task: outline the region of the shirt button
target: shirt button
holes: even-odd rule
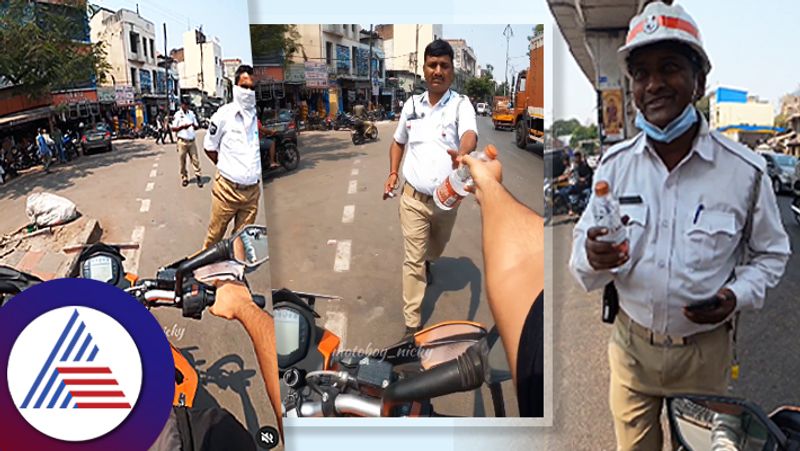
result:
[[[665,228],[669,227],[669,221],[667,220],[662,220],[661,225],[664,229]]]
[[[660,268],[664,268],[665,266],[665,262],[662,260],[658,262],[659,269]]]

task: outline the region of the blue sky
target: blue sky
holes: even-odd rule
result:
[[[252,60],[248,26],[249,20],[246,0],[227,0],[223,1],[199,0],[172,0],[168,2],[156,0],[90,0],[90,2],[115,11],[122,8],[136,11],[138,3],[140,15],[155,24],[157,30],[156,42],[159,52],[163,52],[164,45],[163,36],[163,23],[167,24],[168,44],[169,49],[182,47],[182,34],[189,29],[193,29],[202,25],[206,35],[219,37],[222,45],[224,58],[239,58],[249,64]]]
[[[467,43],[475,52],[479,64],[484,67],[489,63],[494,67],[494,77],[498,83],[503,82],[506,58],[506,38],[502,35],[505,25],[459,25],[443,24],[444,39],[466,39]],[[529,59],[527,55],[528,41],[525,37],[533,35],[534,25],[518,25],[512,24],[513,37],[509,41],[509,73],[516,73],[528,66]],[[509,74],[509,84],[512,78]]]
[[[800,61],[798,47],[797,23],[800,16],[800,3],[795,0],[781,0],[759,1],[731,0],[710,2],[706,0],[675,0],[683,6],[699,26],[705,47],[713,66],[708,78],[709,88],[719,85],[730,85],[746,89],[751,93],[772,102],[774,107],[778,109],[781,96],[797,90],[800,85]],[[565,117],[576,117],[582,122],[589,120],[596,123],[595,100],[593,89],[569,54],[563,66],[562,86],[570,95],[559,96],[564,102],[559,109]],[[553,24],[552,15],[549,20]]]

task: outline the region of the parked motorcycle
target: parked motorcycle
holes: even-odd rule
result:
[[[353,130],[351,134],[352,143],[356,145],[363,144],[367,139],[375,141],[378,136],[378,130],[373,121],[366,121],[359,119],[355,119],[353,126]]]
[[[685,450],[691,451],[720,450],[800,450],[800,406],[783,406],[768,415],[758,406],[746,400],[729,397],[717,396],[685,395],[671,398],[667,401],[669,421],[672,435]]]
[[[284,290],[273,292],[273,308],[278,349],[278,363],[282,386],[284,417],[338,417],[349,416],[372,417],[437,416],[430,399],[454,393],[479,389],[491,377],[488,356],[487,331],[481,324],[467,321],[443,322],[427,328],[391,346],[371,353],[339,350],[340,338],[317,323],[319,317],[314,307],[317,298],[330,296]],[[501,391],[492,389],[496,412],[499,416],[504,410]]]
[[[332,126],[333,130],[338,130],[351,129],[353,125],[354,120],[350,114],[342,112],[339,112],[336,117],[334,121],[332,122]]]

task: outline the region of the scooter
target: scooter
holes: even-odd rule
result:
[[[278,163],[287,171],[293,171],[298,167],[300,160],[300,154],[298,148],[297,130],[293,122],[287,128],[269,137],[275,142],[276,148],[276,153],[275,157]],[[266,173],[272,170],[269,166],[270,159],[269,154],[269,148],[263,140],[260,147],[262,166],[262,173]]]
[[[489,348],[486,329],[479,323],[464,321],[443,322],[429,327],[390,346],[373,352],[345,351],[339,349],[341,341],[338,336],[318,324],[319,316],[314,309],[316,298],[333,298],[325,295],[280,290],[272,293],[276,335],[281,344],[278,348],[278,364],[282,387],[284,417],[371,417],[438,416],[431,404],[432,398],[465,391],[477,390],[490,379]],[[496,414],[503,416],[502,391],[491,389],[492,395],[499,394],[500,399],[493,399]]]
[[[351,134],[351,138],[354,145],[363,144],[367,139],[375,141],[378,136],[378,130],[373,121],[366,121],[359,119],[355,119],[353,126],[353,130]]]
[[[800,406],[783,406],[768,415],[757,405],[746,400],[720,396],[680,395],[667,400],[669,422],[672,435],[684,450],[692,451],[721,450],[800,450]]]

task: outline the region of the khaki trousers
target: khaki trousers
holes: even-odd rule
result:
[[[186,165],[186,159],[187,153],[190,158],[195,176],[200,177],[201,175],[201,170],[195,141],[187,141],[182,139],[178,139],[177,147],[179,155],[181,180],[184,181],[188,180],[188,175]]]
[[[725,394],[727,390],[732,353],[730,329],[726,323],[711,331],[697,334],[689,338],[690,342],[682,346],[664,346],[651,344],[649,340],[633,332],[626,314],[620,311],[614,326],[608,349],[610,372],[610,406],[613,417],[618,450],[662,450],[664,436],[661,426],[661,413],[665,397],[677,394]]]
[[[261,188],[260,183],[245,187],[239,186],[216,173],[212,190],[211,216],[204,248],[207,248],[223,239],[229,223],[234,220],[234,233],[246,226],[255,223],[258,210]]]
[[[425,261],[435,260],[440,257],[450,237],[457,215],[457,208],[447,211],[442,210],[435,206],[434,201],[430,197],[423,201],[410,196],[406,191],[410,186],[406,185],[407,188],[400,197],[399,214],[404,243],[404,259],[402,277],[404,307],[403,311],[406,327],[417,327],[421,325],[421,306],[424,296],[427,283],[425,268]]]

